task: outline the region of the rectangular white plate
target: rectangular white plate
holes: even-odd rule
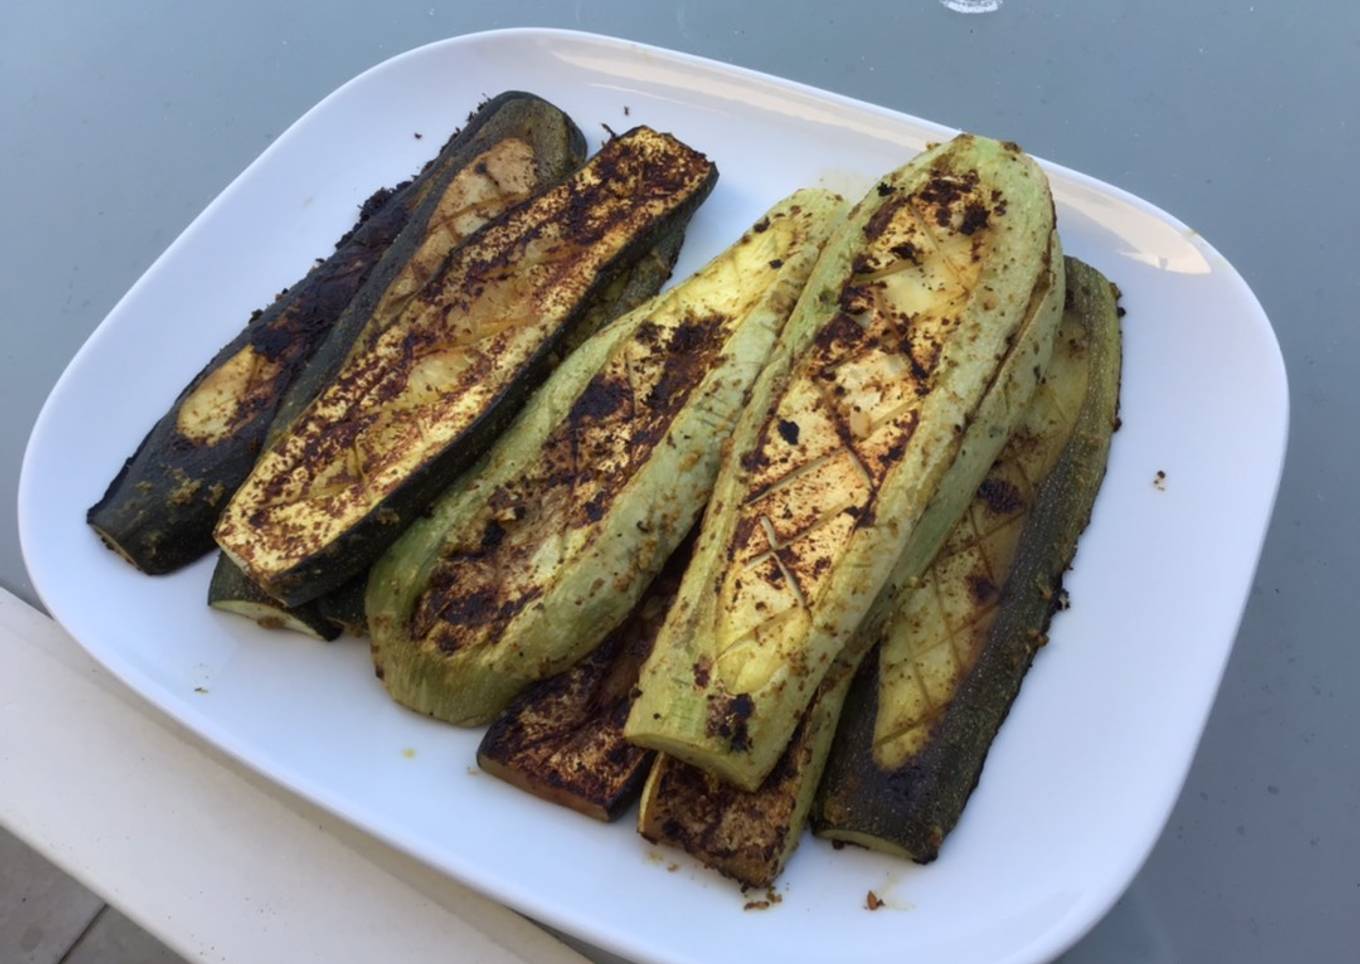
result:
[[[769,204],[799,186],[821,184],[855,195],[949,129],[919,119],[743,69],[615,39],[551,30],[509,30],[454,38],[395,57],[346,84],[293,125],[192,223],[115,307],[65,371],[40,414],[25,457],[18,500],[22,547],[36,587],[53,614],[103,664],[168,713],[271,778],[512,906],[633,959],[712,961],[760,954],[779,961],[846,959],[890,952],[918,963],[1040,960],[1060,952],[1100,917],[1132,878],[1157,836],[1180,789],[1235,635],[1278,484],[1286,440],[1287,396],[1283,364],[1270,324],[1242,278],[1201,237],[1153,206],[1086,176],[1049,164],[1065,250],[1092,263],[1123,287],[1127,309],[1123,418],[1097,508],[1068,581],[1074,608],[1059,617],[988,760],[981,784],[937,863],[924,867],[807,838],[780,883],[783,902],[766,912],[746,911],[735,887],[674,852],[656,852],[624,821],[608,827],[540,802],[474,770],[479,735],[418,718],[390,701],[373,677],[365,642],[326,644],[267,632],[204,606],[211,559],[170,577],[145,578],[100,545],[82,519],[115,471],[186,381],[271,293],[297,279],[352,221],[356,205],[373,189],[411,173],[484,95],[515,87],[549,96],[593,136],[641,122],[672,132],[717,160],[722,180],[694,219],[676,275],[681,278],[730,242]],[[870,888],[888,904],[872,915],[863,908]]]

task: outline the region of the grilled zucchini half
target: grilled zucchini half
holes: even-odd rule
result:
[[[817,834],[928,862],[934,859],[977,783],[988,749],[1014,698],[1059,603],[1063,574],[1069,565],[1103,479],[1117,408],[1121,361],[1120,334],[1113,286],[1093,268],[1067,259],[1067,308],[1043,386],[920,585],[902,595],[872,654],[856,678],[820,789],[814,823]]]
[[[166,574],[192,562],[213,548],[212,530],[227,500],[251,471],[285,392],[309,363],[353,298],[390,259],[383,257],[430,215],[451,178],[467,177],[479,157],[490,148],[496,157],[512,149],[532,161],[527,170],[516,170],[510,179],[516,189],[543,187],[564,177],[584,160],[584,139],[571,120],[550,104],[530,94],[507,93],[487,103],[416,178],[392,191],[380,191],[364,205],[359,224],[340,241],[334,253],[252,319],[189,383],[116,475],[102,499],[87,512],[87,520],[107,545],[145,573]]]
[[[363,599],[367,580],[367,569],[340,587],[312,600],[290,607],[256,587],[227,555],[220,552],[208,592],[209,606],[249,617],[265,628],[288,629],[327,639],[335,638],[337,628],[356,636],[368,635]],[[592,332],[654,296],[668,279],[683,242],[685,224],[679,223],[650,251],[610,283],[592,303],[582,327]],[[288,415],[303,410],[314,388],[322,383],[312,369],[330,365],[329,357],[338,357],[344,349],[327,343],[285,396],[270,435],[278,438],[288,429]],[[378,311],[357,335],[363,339],[390,318],[390,313]],[[497,209],[484,203],[477,208],[478,216],[492,216]],[[390,290],[400,290],[405,272],[397,274]],[[347,319],[342,318],[335,331],[344,333]]]
[[[637,798],[655,753],[626,743],[622,733],[638,674],[676,592],[692,551],[693,532],[667,562],[628,617],[591,653],[562,673],[531,685],[486,731],[476,756],[482,769],[530,793],[603,821],[613,820]]]
[[[492,719],[526,685],[561,671],[592,650],[626,615],[701,512],[717,471],[721,441],[728,435],[841,207],[840,198],[822,191],[801,191],[775,206],[734,245],[684,282],[593,336],[562,365],[479,469],[465,477],[387,553],[371,573],[366,604],[378,670],[393,697],[416,710],[457,724],[476,725]]]
[[[965,134],[923,154],[876,185],[829,243],[734,434],[690,570],[644,670],[626,729],[629,740],[680,758],[748,791],[758,788],[778,760],[829,667],[853,636],[864,614],[889,581],[920,572],[967,503],[949,494],[974,490],[1019,417],[1048,359],[1063,300],[1063,268],[1047,181],[1040,169],[1015,146]]]
[[[457,247],[394,321],[351,355],[281,439],[266,450],[219,520],[215,535],[220,546],[266,592],[291,606],[314,598],[363,571],[441,491],[488,446],[551,367],[562,344],[583,321],[593,296],[619,271],[651,247],[708,196],[717,170],[705,157],[670,136],[641,127],[613,139],[568,180],[511,210]]]

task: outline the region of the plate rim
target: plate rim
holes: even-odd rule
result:
[[[959,129],[884,106],[755,69],[639,41],[574,29],[522,26],[459,34],[421,44],[374,63],[332,90],[290,124],[217,193],[149,265],[84,340],[49,391],[29,434],[20,468],[17,501],[20,548],[35,592],[56,621],[66,628],[57,607],[52,606],[41,575],[29,564],[37,522],[27,510],[34,498],[33,458],[60,396],[69,390],[75,372],[125,303],[156,278],[167,256],[198,231],[220,207],[230,204],[247,175],[270,160],[297,127],[344,92],[375,74],[438,48],[447,49],[511,40],[585,42],[636,54],[656,55],[745,83],[757,83],[948,135]],[[1068,911],[1026,944],[1014,947],[1004,961],[1044,960],[1064,952],[1100,921],[1126,890],[1156,845],[1182,792],[1236,642],[1277,499],[1286,459],[1290,426],[1289,380],[1279,339],[1260,301],[1237,269],[1208,240],[1162,208],[1115,185],[1032,154],[1044,169],[1137,209],[1179,230],[1225,277],[1252,310],[1246,319],[1265,335],[1272,387],[1280,397],[1280,433],[1274,444],[1274,469],[1264,523],[1255,541],[1251,575],[1241,593],[1231,641],[1223,650],[1213,675],[1212,695],[1199,714],[1193,743],[1146,839],[1119,852],[1126,857],[1104,878],[1109,885],[1100,893],[1083,893]],[[98,663],[150,705],[278,787],[323,808],[370,835],[478,891],[599,946],[640,960],[654,957],[644,938],[609,927],[608,921],[579,922],[557,912],[530,887],[483,876],[476,861],[449,854],[431,854],[397,823],[376,823],[365,818],[369,808],[354,805],[321,782],[301,773],[285,772],[256,756],[225,727],[190,703],[172,700],[169,691],[115,651],[107,651],[71,632],[71,636]]]

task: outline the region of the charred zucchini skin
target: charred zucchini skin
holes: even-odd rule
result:
[[[632,742],[678,757],[750,792],[756,790],[777,762],[824,677],[880,600],[926,567],[1023,411],[1049,357],[1063,299],[1063,265],[1046,178],[1016,146],[966,134],[928,151],[884,179],[861,201],[828,243],[732,437],[686,581],[645,667],[626,732]]]
[[[364,605],[366,574],[362,574],[344,585],[319,598],[313,603],[304,603],[300,608],[305,609],[313,605],[319,613],[339,630],[357,637],[365,637],[369,634]],[[221,559],[230,564],[224,554]]]
[[[511,91],[487,102],[413,181],[375,194],[364,204],[358,224],[339,241],[335,252],[261,312],[194,377],[114,477],[103,497],[87,512],[87,520],[108,546],[147,574],[166,574],[189,564],[213,548],[212,530],[227,501],[251,470],[285,394],[328,337],[337,319],[380,267],[382,259],[445,182],[500,129],[532,132],[541,145],[554,144],[555,161],[544,161],[561,178],[584,157],[584,138],[567,116],[535,96]],[[183,424],[186,405],[216,407],[230,405],[211,430],[199,431]]]
[[[702,511],[720,460],[721,443],[738,415],[842,205],[840,198],[814,189],[781,201],[739,240],[689,279],[593,336],[562,365],[480,466],[462,479],[376,564],[370,577],[367,606],[380,674],[393,697],[414,710],[460,725],[477,725],[495,718],[524,687],[560,672],[590,651],[622,620]]]
[[[478,749],[477,760],[482,769],[534,795],[602,821],[614,821],[638,796],[655,754],[625,742],[622,727],[632,703],[637,676],[677,590],[692,549],[692,536],[677,550],[626,619],[595,650],[565,672],[536,683],[518,697],[488,729]]]
[[[489,223],[454,253],[435,281],[441,284],[456,271],[478,280],[472,291],[514,264],[510,251],[527,240],[515,232],[530,228],[536,204],[562,218],[572,240],[581,240],[592,227],[591,204],[608,196],[610,175],[636,150],[640,170],[659,181],[635,199],[640,207],[661,196],[663,210],[647,218],[583,291],[570,293],[575,307],[541,341],[451,442],[443,445],[412,469],[401,473],[400,481],[362,516],[320,544],[308,540],[306,551],[287,553],[288,562],[269,567],[260,565],[255,546],[270,527],[255,524],[262,507],[255,501],[273,485],[268,458],[299,441],[283,460],[298,455],[304,465],[313,442],[297,433],[312,430],[314,437],[343,436],[350,429],[319,417],[308,425],[315,407],[344,394],[346,366],[279,442],[270,448],[220,520],[215,534],[219,544],[271,595],[290,606],[316,598],[364,571],[461,471],[469,467],[503,431],[529,395],[551,371],[576,330],[588,319],[592,298],[618,274],[688,218],[712,190],[718,169],[701,155],[667,136],[642,128],[637,128],[607,143],[584,170],[593,170],[599,182],[571,179]],[[657,166],[643,159],[656,143],[670,144],[668,160]],[[291,537],[285,535],[277,542],[286,546]]]
[[[325,641],[335,640],[341,633],[342,627],[326,615],[315,602],[296,607],[284,607],[253,584],[224,556],[220,555],[208,589],[208,603],[213,608],[254,620],[265,629],[288,629]]]
[[[1073,557],[1079,536],[1088,522],[1104,473],[1117,411],[1121,353],[1115,289],[1095,270],[1070,257],[1067,261],[1067,311],[1064,334],[1075,318],[1087,332],[1088,381],[1084,401],[1070,436],[1050,474],[1038,485],[1000,596],[999,608],[971,668],[967,670],[920,748],[902,766],[886,770],[875,758],[875,729],[880,697],[879,652],[872,652],[856,675],[818,794],[813,830],[820,836],[858,843],[925,863],[934,859],[978,782],[988,749],[1016,696],[1058,604],[1063,576]],[[906,610],[890,617],[884,634],[891,634]]]

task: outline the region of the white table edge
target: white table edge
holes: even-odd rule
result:
[[[54,621],[0,588],[0,823],[189,960],[226,961],[473,960],[491,962],[580,962],[584,958],[523,917],[432,870],[239,766],[156,710],[98,666]]]

